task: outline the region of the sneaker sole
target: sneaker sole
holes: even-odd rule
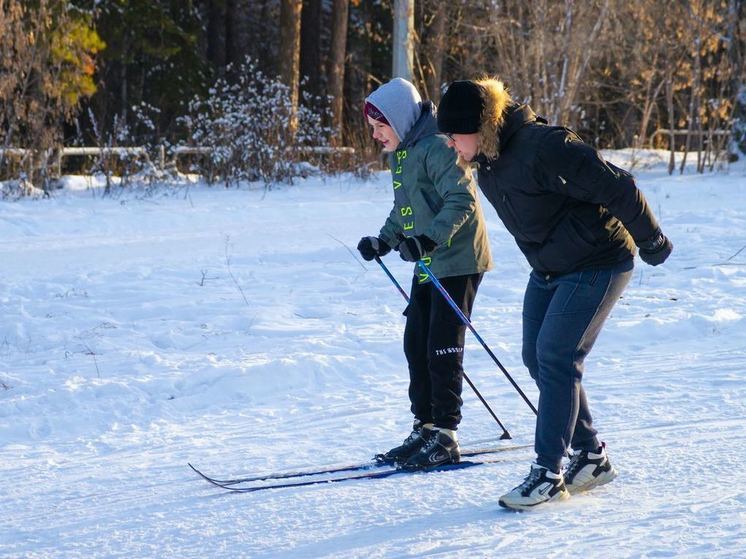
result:
[[[614,480],[618,476],[618,472],[612,467],[611,470],[602,473],[585,485],[575,488],[568,484],[566,485],[567,489],[570,494],[578,494],[608,483]]]
[[[549,499],[531,504],[517,504],[519,503],[511,504],[507,503],[501,499],[497,502],[500,506],[509,510],[520,511],[532,510],[538,506],[556,501],[563,501],[569,499],[571,495],[568,491],[558,493]]]

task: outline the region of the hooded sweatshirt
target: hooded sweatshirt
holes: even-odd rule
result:
[[[400,143],[421,115],[422,101],[419,93],[412,83],[402,78],[396,78],[382,85],[367,97],[366,101],[374,105],[384,116],[396,134]]]
[[[438,133],[433,104],[429,101],[423,103],[413,86],[404,80],[398,78],[378,88],[368,99],[381,111],[392,126],[399,126],[400,142],[395,152],[389,154],[394,194],[394,205],[378,236],[390,246],[396,247],[403,237],[425,235],[436,243],[436,248],[423,259],[437,278],[486,272],[492,267],[492,263],[484,218],[473,181],[466,178],[463,169],[457,166],[455,152],[448,147],[446,138]],[[429,280],[416,265],[414,271],[422,284]]]

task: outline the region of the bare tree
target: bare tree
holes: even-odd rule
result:
[[[302,0],[281,0],[280,23],[280,55],[279,60],[281,81],[289,87],[293,112],[288,124],[291,132],[297,129],[297,112],[299,93],[300,47],[300,30],[301,22]]]
[[[746,0],[728,0],[728,22],[727,26],[728,58],[732,71],[730,88],[733,96],[733,140],[730,147],[730,157],[738,159],[740,150],[740,156],[746,156],[746,25],[744,21],[746,17]]]
[[[251,43],[256,40],[253,31],[255,23],[257,9],[254,0],[230,0],[226,7],[226,62],[235,65],[239,65],[243,63],[247,56],[251,54]]]
[[[344,100],[344,76],[349,7],[349,0],[333,0],[332,15],[332,37],[329,60],[328,81],[328,95],[331,101],[331,127],[333,131],[333,140],[341,144]]]
[[[598,84],[596,89],[598,102],[609,107],[613,103],[624,102],[629,108],[629,112],[638,115],[636,119],[631,118],[626,128],[623,122],[617,135],[635,134],[620,145],[631,145],[641,149],[647,142],[652,121],[657,114],[657,122],[667,128],[670,123],[668,112],[660,110],[661,104],[667,107],[668,99],[673,103],[674,93],[680,85],[674,85],[674,79],[681,71],[686,59],[686,51],[680,47],[686,15],[681,5],[671,5],[663,9],[659,3],[642,0],[620,1],[614,8],[610,17],[610,33],[607,43],[610,47],[609,56],[604,65],[593,72],[593,83]],[[614,67],[613,78],[604,68]]]
[[[450,3],[437,1],[421,2],[423,14],[422,18],[421,45],[418,58],[421,77],[428,98],[436,102],[440,99],[444,59],[446,51],[448,35],[447,28],[449,9]]]
[[[610,8],[610,0],[594,0],[590,2],[579,3],[574,0],[565,0],[562,4],[545,0],[538,0],[530,3],[513,1],[504,3],[492,14],[489,25],[493,53],[500,53],[495,58],[495,69],[505,80],[515,96],[530,102],[534,108],[553,122],[575,124],[580,114],[578,104],[591,64],[603,51],[602,33]],[[598,48],[588,48],[594,44]]]
[[[393,48],[392,75],[395,77],[401,77],[410,81],[413,79],[414,25],[414,0],[394,0],[393,43]]]
[[[322,25],[322,0],[305,0],[303,5],[301,26],[300,69],[301,77],[304,81],[304,90],[314,97],[322,95],[322,51],[321,47]]]
[[[227,19],[226,0],[209,0],[208,10],[207,33],[207,57],[220,76],[224,73],[226,64],[226,23]]]

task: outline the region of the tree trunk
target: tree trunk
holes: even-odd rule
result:
[[[323,69],[321,47],[322,21],[322,0],[304,0],[302,12],[301,33],[300,74],[304,81],[303,90],[315,97],[322,96],[322,73]]]
[[[328,79],[328,94],[331,98],[331,124],[333,139],[337,143],[341,143],[343,110],[344,102],[344,76],[349,8],[349,0],[333,0],[332,40],[330,49]]]
[[[297,112],[299,92],[300,46],[300,35],[302,0],[281,0],[280,25],[280,78],[283,83],[288,86],[291,103],[291,113],[288,125],[291,136],[296,132],[298,124],[297,119]]]
[[[209,0],[207,31],[207,58],[220,75],[224,74],[226,62],[226,0]]]
[[[440,89],[442,78],[443,61],[446,49],[448,10],[449,3],[437,1],[432,19],[423,38],[421,51],[425,62],[424,67],[424,78],[427,95],[430,100],[438,103],[441,93]]]
[[[235,36],[233,23],[236,19],[237,14],[236,11],[236,0],[225,0],[225,21],[224,25],[225,33],[225,62],[226,66],[230,65],[238,61],[238,46],[236,43],[236,36]]]
[[[412,82],[413,76],[413,56],[414,34],[414,0],[394,0],[393,45],[393,54],[392,77],[401,77]]]
[[[538,22],[539,32],[540,33],[536,66],[536,70],[534,81],[536,87],[532,88],[533,102],[542,113],[551,117],[551,113],[546,104],[550,97],[549,86],[550,88],[550,80],[547,71],[547,58],[545,50],[547,43],[545,38],[547,34],[546,30],[547,10],[546,2],[541,2],[538,7],[540,18]],[[556,120],[549,123],[552,124],[557,124]]]
[[[694,45],[694,64],[693,75],[690,84],[690,97],[689,110],[685,148],[680,167],[680,174],[684,173],[686,163],[688,154],[691,149],[692,132],[697,128],[698,116],[698,107],[699,105],[697,101],[700,83],[700,58],[701,36],[699,28]]]
[[[369,93],[371,77],[370,70],[372,63],[372,41],[369,33],[360,33],[359,29],[367,29],[372,20],[370,2],[365,1],[357,4],[353,3],[351,7],[351,20],[357,22],[358,29],[352,27],[348,29],[349,33],[348,54],[346,63],[345,80],[345,90],[347,94],[345,101],[345,108],[348,126],[344,129],[347,134],[355,130],[361,130],[364,137],[367,133],[365,122],[362,112],[364,100]],[[353,135],[346,138],[344,142],[358,145],[362,142],[361,137]]]
[[[651,71],[646,82],[644,103],[640,125],[636,142],[635,143],[635,148],[642,149],[647,139],[647,130],[652,112],[654,105],[655,107],[656,100],[664,82],[662,79],[651,95],[652,84],[658,73],[654,70],[657,68],[658,52],[656,52],[650,64]]]
[[[728,13],[729,11],[728,28],[729,43],[728,54],[731,74],[730,83],[731,93],[734,99],[732,115],[732,140],[729,144],[729,159],[736,160],[746,155],[746,71],[744,67],[746,53],[742,50],[746,45],[744,41],[746,37],[740,37],[739,22],[743,20],[746,3],[744,0],[729,0]]]
[[[121,61],[120,63],[120,117],[126,121],[127,113],[127,109],[129,104],[128,89],[129,86],[128,81],[128,66],[125,61]]]
[[[574,125],[575,123],[572,119],[572,113],[579,88],[584,78],[590,59],[593,49],[588,48],[581,51],[577,49],[574,54],[573,59],[570,65],[570,70],[565,78],[563,70],[563,85],[559,102],[561,118],[561,122],[569,122]],[[590,45],[594,44],[599,36],[607,17],[609,2],[610,1],[606,0],[596,21],[584,41],[584,44]],[[568,26],[572,25],[572,2],[570,2],[568,10],[570,19]]]
[[[666,86],[666,102],[668,111],[668,115],[670,138],[670,152],[668,168],[669,175],[671,175],[675,167],[675,140],[674,129],[675,125],[674,106],[673,75],[673,70],[669,67],[666,71],[665,88]]]
[[[252,43],[256,41],[255,32],[256,25],[254,21],[259,15],[255,0],[229,0],[226,12],[226,62],[234,65],[234,72],[239,65],[244,63],[247,57],[251,52]]]
[[[558,82],[557,89],[554,93],[552,101],[552,111],[553,117],[552,122],[557,123],[563,123],[567,122],[563,113],[563,101],[565,98],[570,60],[570,40],[562,42],[562,56],[561,54],[562,67]],[[572,0],[565,0],[565,15],[564,26],[560,31],[565,37],[571,37],[574,32],[573,26],[574,8]]]

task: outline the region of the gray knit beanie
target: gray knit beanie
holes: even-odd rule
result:
[[[396,78],[382,85],[366,98],[366,102],[371,103],[382,113],[397,135],[401,142],[420,116],[422,104],[421,96],[412,83],[402,78]]]

